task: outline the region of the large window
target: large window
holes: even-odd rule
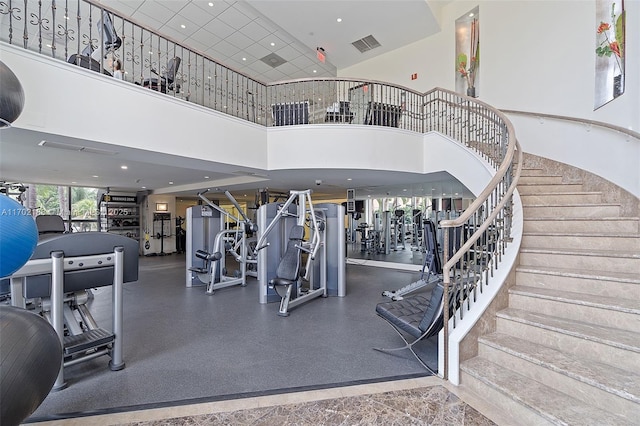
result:
[[[26,207],[32,210],[34,216],[43,215],[60,215],[65,221],[67,229],[73,232],[78,232],[97,231],[97,220],[98,216],[97,207],[97,188],[74,187],[38,184],[28,184],[27,196],[24,203]]]

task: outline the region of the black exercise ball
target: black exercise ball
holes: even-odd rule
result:
[[[57,334],[51,325],[44,319],[38,315],[20,308],[0,304],[0,423],[4,426],[18,425],[36,410],[49,393],[58,375],[62,359],[62,346]]]
[[[21,113],[24,107],[25,99],[24,91],[18,78],[7,65],[0,61],[0,128],[7,127],[17,119]]]

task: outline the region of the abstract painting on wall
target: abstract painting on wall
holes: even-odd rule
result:
[[[471,97],[477,97],[479,93],[478,88],[478,79],[480,59],[479,24],[479,8],[478,6],[455,21],[456,45],[456,61],[455,65],[456,69],[456,91]]]
[[[595,51],[595,87],[594,110],[623,94],[625,83],[625,14],[623,0],[596,0]]]

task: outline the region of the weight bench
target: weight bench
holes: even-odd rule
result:
[[[376,307],[376,313],[391,325],[404,341],[405,346],[390,349],[378,348],[373,349],[383,352],[392,352],[409,349],[422,366],[435,375],[436,373],[429,367],[424,362],[417,354],[412,347],[419,342],[435,335],[443,328],[444,303],[443,296],[444,290],[442,282],[437,282],[429,296],[421,294],[394,301],[379,303]],[[450,305],[457,305],[459,295],[457,291],[450,291]]]

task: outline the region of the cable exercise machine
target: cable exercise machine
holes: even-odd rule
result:
[[[248,250],[247,241],[247,235],[256,232],[256,227],[243,211],[233,196],[226,190],[225,194],[241,215],[242,220],[213,203],[204,195],[207,190],[196,194],[206,204],[187,208],[186,273],[186,286],[191,287],[200,283],[207,286],[206,294],[212,295],[216,290],[235,285],[246,286],[247,265],[258,263],[252,252]],[[230,275],[226,262],[226,254],[232,255],[239,267]],[[235,222],[235,229],[231,227],[231,222]]]
[[[258,210],[258,220],[259,236],[255,249],[258,257],[258,278],[260,282],[260,303],[280,301],[279,316],[289,316],[289,309],[318,297],[346,295],[344,261],[345,255],[344,208],[340,205],[327,203],[314,206],[311,199],[311,189],[303,191],[290,191],[290,195],[284,204],[271,203],[262,205]],[[327,245],[331,245],[331,250],[327,251]],[[308,239],[304,239],[308,229]],[[284,287],[284,295],[280,292]]]

